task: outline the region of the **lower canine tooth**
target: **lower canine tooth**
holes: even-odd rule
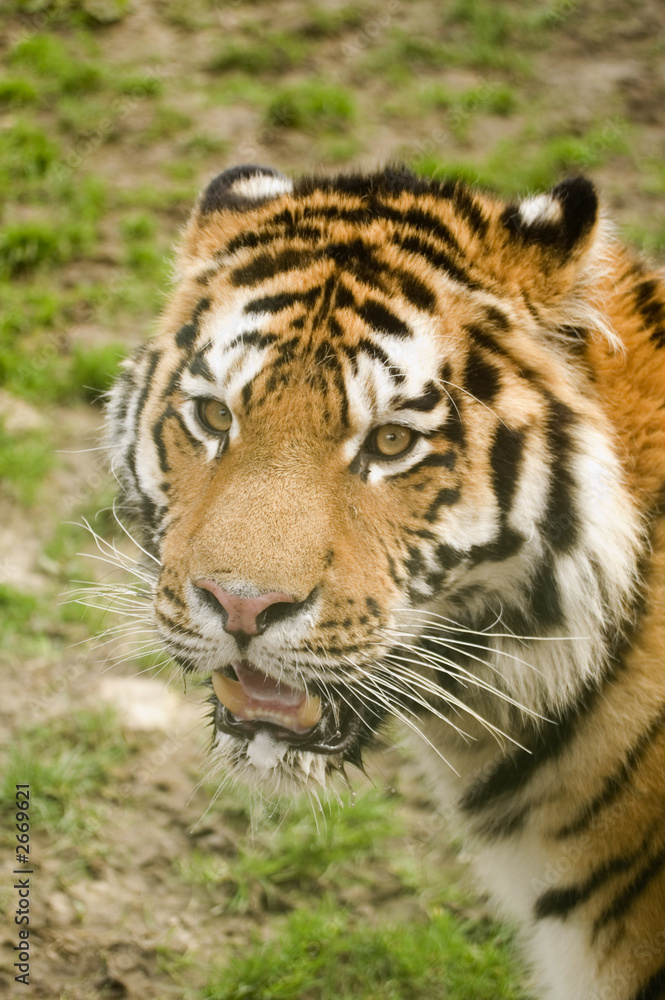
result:
[[[311,728],[319,721],[322,711],[320,696],[308,694],[305,700],[298,710],[297,715],[297,722],[304,728]]]
[[[216,695],[220,702],[230,711],[234,714],[242,712],[248,700],[239,681],[235,681],[226,677],[218,671],[212,672],[212,684]]]

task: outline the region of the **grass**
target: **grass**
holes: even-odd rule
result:
[[[97,712],[78,710],[65,719],[57,718],[48,723],[26,726],[15,734],[2,769],[3,775],[0,784],[0,802],[7,815],[14,797],[16,783],[29,783],[31,798],[30,816],[35,828],[45,831],[51,837],[65,837],[74,842],[81,842],[96,826],[96,802],[112,784],[114,768],[132,752],[132,747],[123,735],[111,710]]]
[[[266,124],[274,128],[290,128],[314,132],[338,132],[344,130],[356,117],[356,107],[354,99],[348,90],[322,80],[308,80],[306,83],[280,88],[268,106],[265,115]]]
[[[39,78],[41,95],[52,94],[88,94],[92,91],[101,89],[104,81],[104,75],[98,61],[82,59],[80,54],[74,55],[61,38],[49,33],[36,33],[21,39],[10,51],[8,61],[10,67],[29,71]]]
[[[228,905],[234,911],[245,912],[259,894],[268,909],[278,908],[285,895],[303,901],[330,887],[364,882],[363,864],[382,852],[389,838],[397,836],[402,830],[395,811],[380,792],[357,795],[354,805],[344,807],[328,804],[313,807],[308,803],[273,810],[268,820],[260,823],[250,842],[243,841],[231,864],[215,854],[198,851],[191,858],[175,863],[183,880],[195,884],[225,885],[229,896]],[[223,812],[229,810],[229,799],[224,797]],[[246,807],[239,814],[246,817]]]
[[[209,71],[215,73],[225,73],[237,71],[252,75],[271,74],[280,74],[301,64],[307,56],[309,49],[308,45],[300,39],[284,32],[273,32],[262,38],[251,40],[228,40],[224,44],[210,60],[207,65]]]
[[[27,593],[9,584],[10,552],[0,587],[1,653],[10,670],[36,666],[25,708],[42,702],[32,689],[50,663],[71,663],[62,649],[98,628],[103,614],[57,603],[69,579],[90,575],[90,564],[76,553],[88,545],[84,531],[66,524],[55,530],[56,504],[46,505],[59,462],[59,408],[99,402],[128,347],[151,328],[168,282],[169,246],[186,219],[197,190],[213,173],[235,162],[265,162],[288,172],[305,171],[322,162],[351,166],[397,156],[401,143],[419,171],[477,180],[510,195],[551,186],[565,174],[618,165],[617,200],[631,184],[654,208],[625,226],[626,235],[657,255],[665,254],[665,220],[658,209],[665,173],[637,124],[627,127],[619,93],[602,96],[588,94],[589,117],[562,123],[561,110],[537,74],[537,50],[568,36],[582,5],[551,1],[534,9],[526,0],[452,0],[441,6],[421,0],[399,5],[283,3],[164,0],[149,10],[159,32],[171,32],[171,46],[142,52],[130,43],[138,4],[124,0],[10,0],[8,47],[0,81],[0,379],[5,393],[27,400],[42,413],[45,430],[0,430],[2,503],[49,538],[34,569],[43,576],[43,592]],[[229,849],[207,848],[205,838],[161,868],[174,885],[205,903],[204,950],[226,916],[262,931],[212,971],[206,954],[191,948],[196,974],[186,971],[182,992],[214,1000],[348,1000],[519,998],[519,971],[510,965],[508,936],[483,919],[471,919],[464,890],[449,883],[445,866],[435,869],[394,795],[360,794],[356,805],[316,815],[301,807],[253,821],[245,798],[224,794],[208,814],[217,829],[229,832]],[[113,828],[100,820],[134,751],[110,713],[82,711],[66,686],[59,717],[46,684],[49,722],[17,727],[3,765],[0,792],[8,802],[15,782],[33,782],[36,825],[66,854],[115,850]],[[86,515],[109,502],[96,477],[82,483]],[[435,128],[446,133],[446,146],[423,157],[407,150],[431,148]],[[93,524],[103,535],[113,530],[106,514]],[[45,899],[54,888],[45,867]],[[597,38],[608,35],[601,18]]]
[[[0,609],[2,613],[3,627],[0,648],[7,647],[13,642],[14,638],[32,627],[36,615],[41,605],[39,598],[33,594],[24,593],[10,585],[0,583]]]
[[[506,940],[495,928],[489,933],[475,922],[459,925],[453,915],[444,910],[432,914],[421,924],[384,922],[372,926],[330,897],[317,905],[290,914],[281,927],[278,941],[263,946],[256,939],[253,946],[221,968],[200,995],[207,1000],[319,1000],[414,1000],[437,1000],[444,995],[447,1000],[495,1000],[518,1000],[525,996],[516,985]]]
[[[299,25],[298,32],[302,36],[315,39],[326,38],[333,36],[342,35],[354,29],[362,28],[368,18],[368,13],[360,4],[356,6],[348,5],[336,8],[328,8],[311,5],[303,22]]]
[[[613,156],[624,153],[628,147],[630,127],[621,119],[599,125],[581,137],[565,133],[546,139],[539,138],[530,130],[517,138],[499,141],[482,164],[460,161],[445,161],[431,153],[411,159],[413,168],[425,176],[458,178],[473,184],[478,184],[492,188],[505,195],[550,188],[566,173],[587,171],[611,160]]]
[[[21,430],[8,432],[0,419],[0,495],[9,496],[23,506],[32,506],[41,494],[46,476],[55,465],[52,445],[47,434],[40,430]]]

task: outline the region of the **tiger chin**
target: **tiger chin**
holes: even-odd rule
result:
[[[139,528],[151,575],[154,622],[166,648],[189,675],[211,679],[215,761],[252,787],[294,793],[325,787],[397,720],[417,749],[437,798],[458,816],[475,848],[479,877],[500,911],[521,925],[539,996],[551,1000],[657,1000],[665,997],[665,294],[663,278],[618,242],[588,179],[571,178],[547,192],[509,202],[454,181],[426,180],[401,169],[292,180],[268,168],[242,165],[219,174],[202,194],[179,244],[176,285],[155,338],[128,360],[108,405],[108,443],[125,510]]]

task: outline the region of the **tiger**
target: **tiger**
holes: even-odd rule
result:
[[[498,912],[520,929],[538,997],[550,1000],[663,1000],[665,993],[665,290],[664,276],[619,241],[590,179],[573,175],[547,191],[509,200],[454,179],[419,177],[398,164],[367,172],[289,177],[269,167],[246,165],[225,169],[203,189],[178,245],[174,286],[155,335],[126,363],[107,403],[107,443],[124,513],[135,525],[145,557],[154,624],[163,644],[185,673],[210,685],[214,766],[263,794],[294,795],[331,788],[336,776],[386,742],[391,719],[415,751],[431,794],[469,839],[480,884]]]

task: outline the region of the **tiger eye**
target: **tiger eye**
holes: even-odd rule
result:
[[[389,424],[378,428],[374,433],[373,443],[377,452],[386,457],[395,457],[405,452],[409,447],[413,440],[413,433],[409,428],[399,425],[393,424]]]
[[[215,434],[221,434],[225,433],[230,429],[232,421],[232,416],[230,411],[226,405],[215,399],[201,399],[197,401],[197,416],[201,424],[209,431]]]

